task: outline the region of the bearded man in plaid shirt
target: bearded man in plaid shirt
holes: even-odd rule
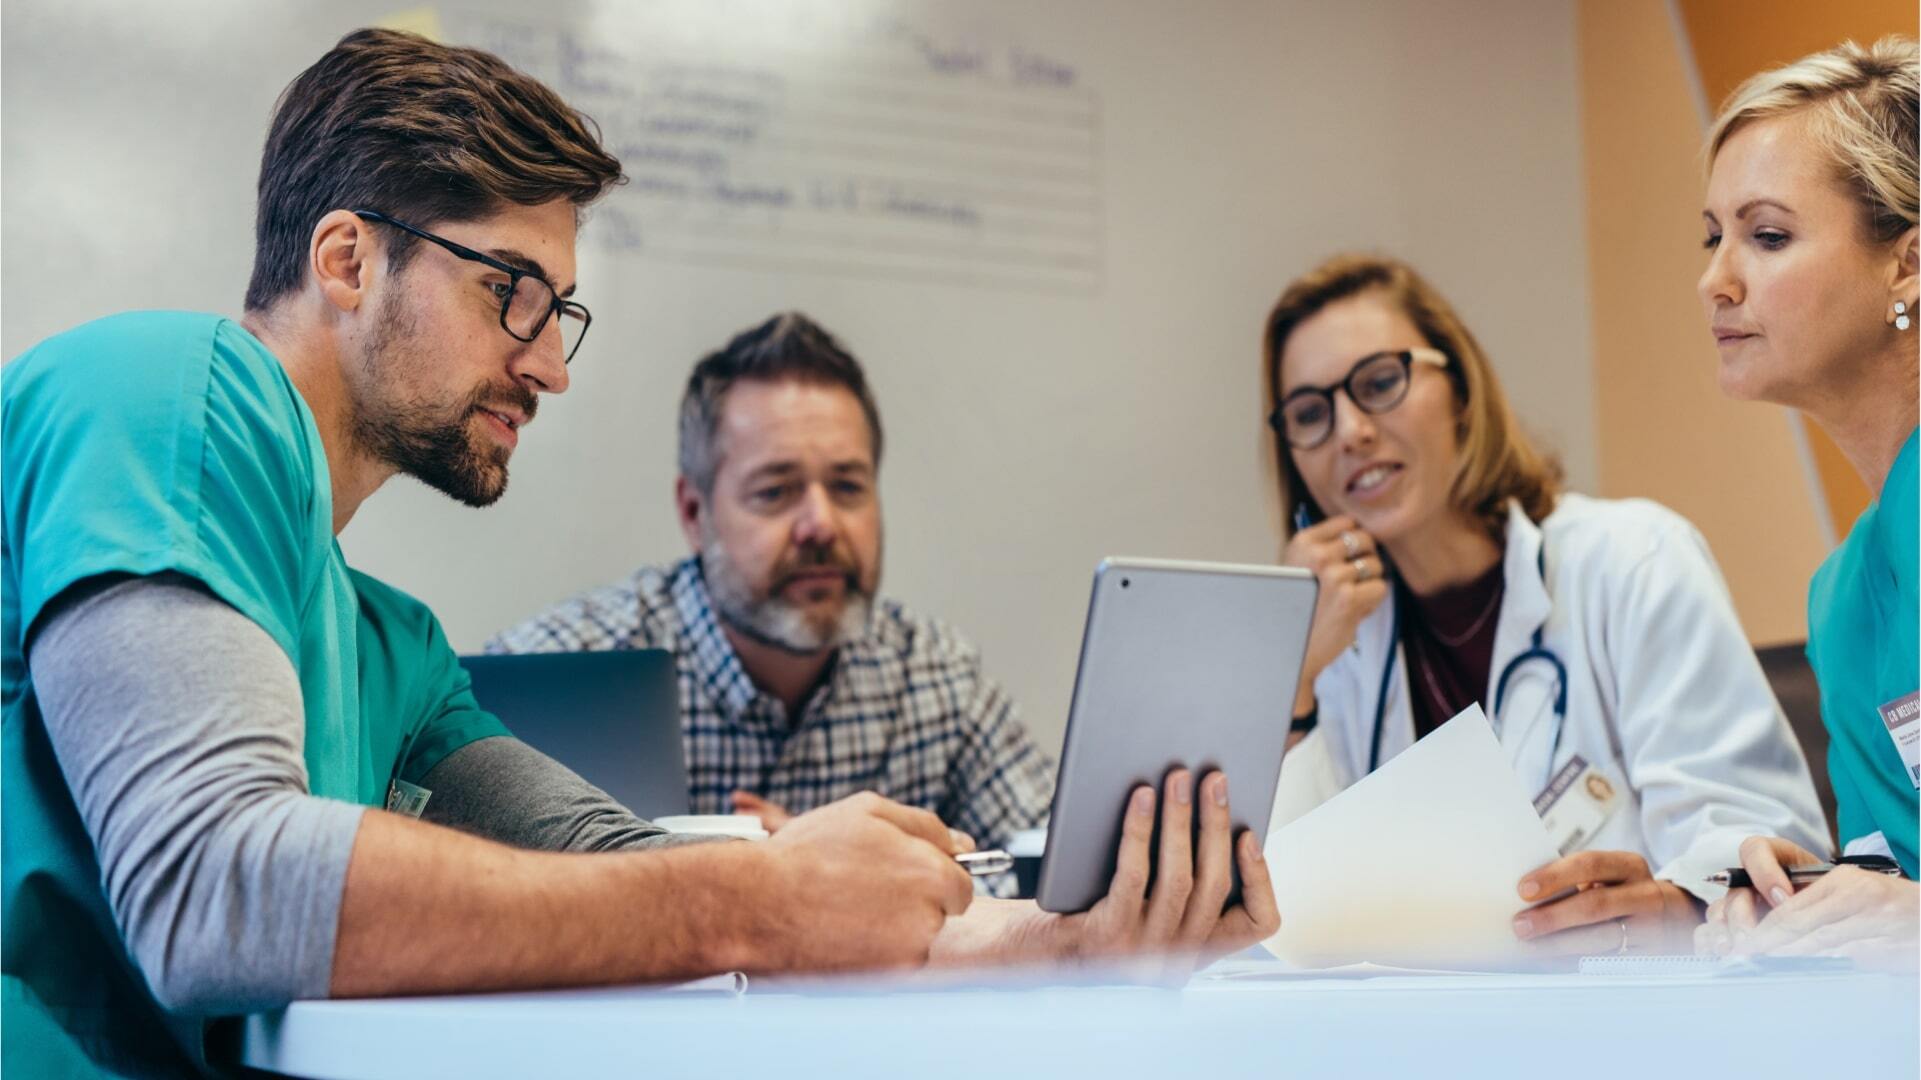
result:
[[[695,366],[680,406],[677,511],[693,555],[672,566],[643,568],[617,583],[577,596],[492,638],[485,651],[511,653],[662,648],[675,653],[693,813],[757,813],[771,831],[797,814],[865,789],[931,811],[984,846],[1004,845],[1014,832],[1042,824],[1052,797],[1054,765],[1034,744],[1006,693],[982,673],[978,652],[951,628],[876,595],[881,561],[881,521],[876,478],[883,440],[879,415],[859,363],[816,323],[788,312],[744,332]]]

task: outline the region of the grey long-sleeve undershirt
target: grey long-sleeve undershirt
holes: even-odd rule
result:
[[[432,792],[421,818],[519,847],[551,851],[598,852],[668,847],[713,841],[717,837],[671,834],[641,819],[568,768],[525,743],[511,737],[492,737],[475,741],[449,755],[425,776],[422,785]]]
[[[264,630],[188,578],[164,576],[91,582],[60,598],[30,645],[29,668],[47,731],[100,863],[106,896],[123,939],[162,1006],[185,1013],[221,1016],[327,994],[344,877],[363,808],[309,794],[303,754],[305,724],[299,680],[289,659]],[[559,764],[512,738],[490,738],[455,751],[422,779],[432,794],[424,818],[507,843],[546,850],[600,851],[677,843]]]

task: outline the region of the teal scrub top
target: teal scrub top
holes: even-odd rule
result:
[[[393,778],[418,783],[449,751],[506,730],[474,702],[465,674],[430,611],[410,597],[348,569],[333,535],[329,469],[314,418],[278,361],[259,340],[231,320],[201,314],[144,311],[101,319],[46,341],[0,370],[0,592],[3,729],[0,734],[0,1000],[4,1000],[4,1067],[30,1076],[109,1072],[161,1076],[204,1070],[207,1018],[171,1015],[158,1004],[116,930],[93,849],[53,754],[34,694],[29,650],[38,619],[65,590],[92,577],[173,572],[193,578],[269,633],[297,671],[305,712],[305,761],[312,795],[379,807]]]
[[[1837,801],[1839,836],[1843,843],[1880,831],[1909,879],[1917,877],[1917,789],[1882,713],[1921,690],[1921,600],[1916,588],[1921,574],[1921,524],[1921,479],[1917,473],[1917,431],[1909,436],[1888,475],[1879,499],[1857,520],[1845,542],[1820,566],[1810,587],[1808,656],[1819,684],[1824,722],[1830,734],[1829,770]]]

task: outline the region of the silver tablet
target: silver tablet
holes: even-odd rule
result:
[[[1039,907],[1052,912],[1084,912],[1107,893],[1115,869],[1125,803],[1133,788],[1145,782],[1159,788],[1167,772],[1182,765],[1194,771],[1196,781],[1215,768],[1226,772],[1235,831],[1250,826],[1264,842],[1319,585],[1310,572],[1301,569],[1117,558],[1104,561],[1096,571],[1037,891]]]

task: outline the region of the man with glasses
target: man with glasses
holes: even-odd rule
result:
[[[521,261],[515,266],[374,210],[355,210],[360,218],[392,226],[410,235],[439,245],[459,258],[490,267],[507,277],[486,280],[487,288],[500,299],[500,327],[521,342],[534,343],[551,318],[560,329],[564,363],[570,363],[582,342],[592,318],[587,308],[564,297],[575,290],[571,284],[564,295],[556,292],[539,261],[509,251],[500,254]]]
[[[621,177],[586,118],[496,57],[386,30],[353,32],[292,83],[277,106],[261,167],[255,267],[240,322],[183,312],[113,315],[52,338],[7,365],[0,400],[4,638],[4,954],[0,969],[5,1067],[25,1075],[178,1075],[206,1070],[208,1020],[306,999],[681,979],[735,968],[762,971],[902,966],[931,960],[1048,959],[1138,949],[1214,955],[1271,934],[1279,920],[1263,887],[1222,915],[1230,846],[1250,884],[1268,881],[1251,836],[1230,839],[1227,807],[1195,795],[1185,771],[1169,778],[1156,880],[1147,871],[1155,802],[1146,788],[1129,803],[1114,892],[1084,916],[1047,916],[1028,905],[976,902],[949,833],[932,814],[866,795],[800,817],[769,842],[677,845],[508,733],[479,707],[432,613],[406,595],[348,568],[334,537],[387,478],[403,472],[476,507],[500,497],[511,453],[543,394],[563,392],[588,317],[572,300],[577,213]],[[1198,801],[1199,851],[1188,841]]]

